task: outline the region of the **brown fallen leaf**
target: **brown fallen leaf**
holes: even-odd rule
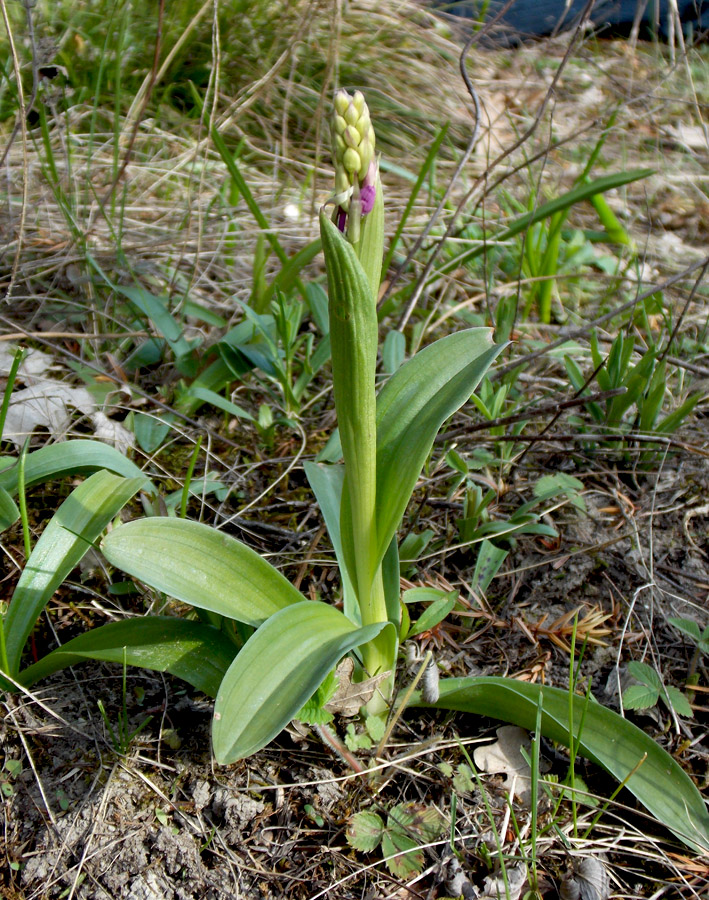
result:
[[[338,686],[332,698],[324,707],[327,711],[346,717],[355,716],[359,711],[372,697],[379,684],[390,676],[390,672],[382,673],[355,684],[351,681],[354,668],[354,662],[351,657],[345,657],[337,667],[335,673],[338,680]]]
[[[504,774],[506,778],[505,786],[512,793],[518,796],[521,803],[528,806],[531,798],[531,770],[521,751],[522,746],[529,757],[531,744],[527,731],[517,726],[508,725],[497,728],[498,741],[479,747],[474,752],[474,761],[479,770],[492,774]]]

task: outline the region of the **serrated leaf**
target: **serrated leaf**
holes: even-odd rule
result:
[[[695,643],[699,643],[701,638],[699,624],[691,619],[677,618],[669,618],[668,622],[684,634],[692,639]]]
[[[396,877],[404,881],[419,874],[423,866],[424,860],[423,851],[419,849],[416,841],[400,831],[393,831],[385,830],[382,836],[382,850],[388,870]]]
[[[405,803],[394,806],[389,813],[387,821],[387,828],[393,831],[399,830],[410,836],[417,838],[423,843],[433,841],[441,834],[443,827],[443,821],[439,813],[434,807],[416,803]]]
[[[347,842],[355,849],[364,852],[371,852],[377,847],[381,839],[384,826],[381,818],[378,814],[368,811],[362,811],[354,815],[349,822],[346,833]]]
[[[318,601],[305,601],[286,607],[273,615],[249,638],[223,679],[216,701],[212,735],[215,757],[220,764],[227,764],[250,755],[269,743],[297,713],[337,662],[352,649],[374,638],[388,625],[383,623],[357,628],[338,609]]]
[[[353,752],[364,749],[371,749],[373,744],[372,740],[367,733],[361,731],[357,731],[356,726],[351,722],[347,727],[345,738],[345,745]]]
[[[382,740],[386,730],[386,720],[385,716],[375,715],[369,715],[365,721],[365,727],[368,734],[371,738],[373,742],[378,743]]]
[[[648,709],[653,707],[657,704],[659,697],[659,690],[653,687],[642,684],[634,684],[625,689],[623,693],[623,704],[626,709]]]
[[[256,627],[280,609],[303,601],[303,596],[283,575],[245,544],[207,525],[185,519],[154,517],[133,521],[116,528],[104,538],[100,547],[110,563],[154,588],[181,601]]]
[[[474,783],[471,768],[466,764],[462,764],[457,767],[457,771],[453,777],[453,786],[458,793],[472,792],[474,788]]]
[[[674,711],[679,715],[692,718],[694,714],[688,699],[684,693],[673,686],[667,686],[665,689],[668,698]]]
[[[627,666],[627,670],[628,674],[641,683],[656,690],[659,693],[663,687],[662,680],[654,668],[647,664],[637,661],[630,661]]]

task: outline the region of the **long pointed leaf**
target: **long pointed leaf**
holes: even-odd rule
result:
[[[208,625],[175,617],[150,616],[105,624],[76,637],[21,672],[18,680],[28,687],[51,673],[90,659],[122,664],[124,660],[129,665],[173,674],[210,696],[216,697],[219,686],[236,653],[236,647],[223,633]]]
[[[374,638],[387,624],[383,623],[358,628],[336,609],[321,602],[304,601],[279,612],[262,625],[246,643],[224,678],[217,697],[213,727],[213,746],[216,759],[221,764],[231,763],[254,753],[270,742],[285,726],[312,695],[326,675],[343,656],[352,649]]]
[[[154,492],[154,488],[150,480],[138,467],[115,448],[98,441],[88,440],[73,440],[49,445],[26,455],[24,479],[26,487],[55,478],[71,475],[88,474],[104,469],[127,478],[142,477],[145,483],[143,489]],[[12,495],[16,494],[18,482],[18,467],[14,459],[9,466],[0,470],[0,486]],[[0,467],[8,460],[4,459],[0,461]]]
[[[578,185],[560,197],[554,199],[523,215],[505,230],[494,236],[494,242],[500,243],[526,230],[534,224],[583,201],[638,180],[648,177],[655,172],[651,169],[641,169],[620,172]],[[476,246],[456,256],[436,270],[436,276],[455,269],[486,252],[491,238],[487,242],[483,241]]]
[[[158,590],[186,603],[256,626],[284,607],[301,602],[304,597],[275,568],[243,543],[207,525],[185,519],[155,517],[136,520],[115,529],[102,540],[101,549],[110,563]]]
[[[360,623],[360,613],[351,579],[349,576],[341,538],[341,504],[344,480],[344,467],[340,465],[319,464],[311,461],[304,461],[304,469],[309,483],[318,502],[338,563],[343,594],[343,607],[346,616],[353,622]]]
[[[580,753],[603,767],[630,790],[652,815],[686,844],[700,852],[709,851],[709,815],[697,788],[676,761],[645,733],[621,716],[591,700],[587,704],[583,696],[574,697],[573,733]],[[544,737],[569,746],[569,694],[564,690],[498,677],[471,677],[441,680],[440,697],[434,707],[488,716],[515,724],[530,730],[535,730],[539,701],[542,696],[541,730]],[[427,706],[418,698],[413,705]]]
[[[506,345],[492,345],[492,329],[474,328],[447,336],[426,347],[401,366],[386,383],[377,398],[377,486],[376,495],[378,563],[382,558],[397,529],[434,440],[443,422],[465,403],[494,359]]]
[[[144,477],[126,479],[105,471],[99,471],[74,490],[59,508],[44,530],[29,558],[13,594],[4,622],[9,674],[17,676],[23,647],[39,615],[55,591],[73,570],[116,514],[144,484]]]

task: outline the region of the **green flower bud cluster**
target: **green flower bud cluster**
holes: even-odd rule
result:
[[[368,109],[363,94],[358,90],[351,96],[345,89],[337,90],[334,100],[334,111],[331,123],[331,144],[333,164],[335,168],[335,200],[346,211],[354,185],[356,176],[360,184],[365,179],[374,158],[375,136]]]

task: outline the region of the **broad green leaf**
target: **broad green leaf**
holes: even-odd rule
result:
[[[333,607],[318,601],[304,601],[280,611],[267,620],[249,639],[234,661],[224,678],[216,700],[212,735],[215,757],[220,764],[230,763],[253,754],[270,742],[298,712],[337,662],[352,649],[374,638],[385,627],[386,622],[359,628]]]
[[[665,690],[668,700],[675,712],[679,715],[691,718],[695,715],[687,697],[678,689],[673,686],[667,686]]]
[[[23,647],[38,617],[53,594],[80,561],[112,519],[145,483],[144,476],[128,479],[100,470],[91,476],[67,497],[45,528],[26,563],[11,600],[4,622],[7,657],[11,675],[17,676]]]
[[[140,448],[147,454],[153,453],[161,446],[174,424],[175,420],[172,416],[164,418],[158,416],[139,413],[133,416],[133,432]]]
[[[377,398],[377,488],[376,492],[377,526],[377,565],[381,559],[397,529],[434,440],[443,423],[466,402],[496,356],[504,349],[504,345],[493,345],[489,328],[473,328],[447,336],[426,347],[402,365],[386,383]]]
[[[616,713],[592,701],[576,695],[573,705],[573,732],[580,753],[600,765],[628,788],[653,816],[686,844],[699,852],[709,852],[709,815],[699,791],[678,763],[644,732]],[[471,677],[440,680],[440,697],[436,704],[424,704],[418,694],[413,705],[447,709],[488,716],[518,725],[531,731],[535,730],[539,699],[542,694],[541,731],[546,738],[569,746],[569,694],[565,690],[498,677]]]
[[[343,607],[346,616],[360,625],[360,613],[353,587],[348,571],[342,545],[340,523],[341,502],[344,479],[344,466],[321,464],[305,460],[304,469],[309,483],[318,502],[338,563],[343,594]]]
[[[235,655],[236,648],[226,635],[214,628],[204,624],[175,617],[148,616],[104,625],[80,635],[20,672],[19,681],[28,687],[51,673],[90,659],[123,664],[124,656],[127,664],[157,671],[168,672],[186,681],[199,690],[215,698],[222,679]]]
[[[128,478],[143,478],[142,490],[156,492],[150,480],[138,467],[115,448],[98,441],[86,440],[73,440],[64,442],[52,444],[27,454],[25,460],[25,486],[29,487],[35,484],[68,475],[89,474],[103,469]],[[0,486],[13,496],[17,492],[18,476],[17,458],[5,458],[0,461]]]
[[[487,539],[480,543],[473,577],[472,586],[472,591],[480,591],[484,594],[505,560],[509,552],[506,548],[500,548]]]
[[[110,563],[159,591],[194,606],[256,626],[285,606],[302,602],[303,596],[276,569],[243,543],[204,524],[185,519],[153,517],[137,520],[113,529],[102,541],[101,550]]]
[[[19,509],[10,495],[5,489],[0,487],[0,532],[4,531],[17,521],[20,516]]]

